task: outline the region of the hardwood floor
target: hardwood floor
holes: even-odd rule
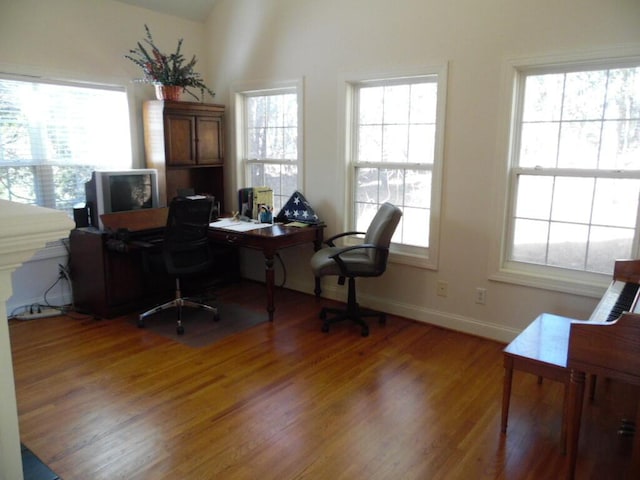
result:
[[[289,290],[277,290],[275,322],[256,326],[205,348],[193,349],[139,328],[126,317],[109,320],[63,317],[10,323],[10,327],[22,441],[64,480],[113,479],[557,479],[564,475],[564,459],[559,446],[562,387],[550,381],[538,386],[535,376],[515,372],[508,434],[500,435],[500,412],[503,374],[502,344],[392,316],[384,327],[372,322],[369,338],[360,337],[359,328],[347,324],[335,325],[328,334],[321,333],[317,313],[321,305],[334,303]],[[594,404],[586,404],[577,478],[623,478],[630,451],[630,439],[617,436],[617,418],[633,415],[638,392],[602,380]],[[219,292],[220,302],[240,302],[259,311],[265,307],[263,286],[249,283]]]

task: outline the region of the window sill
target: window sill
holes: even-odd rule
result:
[[[405,265],[428,270],[437,270],[437,265],[429,258],[423,255],[417,255],[404,252],[397,252],[392,249],[389,258],[389,262],[394,264]]]
[[[611,282],[611,276],[602,274],[585,274],[581,276],[555,270],[551,271],[541,271],[542,269],[533,268],[529,271],[522,269],[518,269],[505,267],[489,276],[489,280],[505,283],[509,283],[534,288],[595,298],[601,298],[604,292]]]
[[[438,265],[428,255],[427,249],[393,244],[390,246],[389,263],[402,265],[406,265],[422,269],[437,270]],[[362,237],[350,236],[342,239],[344,246],[352,246],[362,244]]]

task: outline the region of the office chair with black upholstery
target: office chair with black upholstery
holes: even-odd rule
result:
[[[204,309],[211,312],[215,321],[219,320],[218,309],[196,300],[183,297],[181,291],[180,280],[182,276],[203,272],[212,267],[213,257],[207,233],[213,206],[213,198],[190,199],[178,197],[172,200],[170,204],[167,222],[160,251],[146,253],[147,269],[152,273],[160,269],[167,273],[175,278],[175,295],[174,299],[151,309],[139,315],[138,326],[142,328],[146,317],[167,309],[176,308],[178,313],[176,329],[178,334],[184,334],[184,329],[182,322],[182,307],[186,306],[195,308]]]
[[[366,232],[346,232],[333,236],[325,242],[328,246],[317,251],[311,259],[311,266],[315,276],[319,277],[331,275],[339,277],[338,284],[344,285],[345,278],[349,278],[348,289],[348,299],[346,309],[323,308],[320,313],[320,317],[323,322],[322,331],[327,333],[331,324],[347,319],[350,319],[362,327],[361,333],[365,337],[369,335],[369,325],[364,321],[365,317],[378,317],[381,324],[385,323],[387,317],[384,313],[361,308],[356,301],[355,277],[374,277],[382,275],[386,269],[390,242],[402,215],[401,209],[387,202],[382,205],[374,217]],[[334,241],[339,238],[350,235],[365,235],[363,243],[359,245],[340,247],[335,246]],[[330,318],[327,314],[334,314]]]

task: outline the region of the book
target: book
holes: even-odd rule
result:
[[[260,215],[261,211],[271,212],[273,208],[274,198],[272,189],[268,187],[253,187],[253,203],[252,214],[251,218],[259,221],[261,220]]]
[[[253,214],[253,188],[241,188],[238,192],[238,199],[239,215],[241,219],[251,219]]]

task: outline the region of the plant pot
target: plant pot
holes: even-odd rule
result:
[[[181,93],[184,87],[172,85],[155,85],[155,90],[156,96],[158,100],[167,100],[176,101],[180,100]]]

